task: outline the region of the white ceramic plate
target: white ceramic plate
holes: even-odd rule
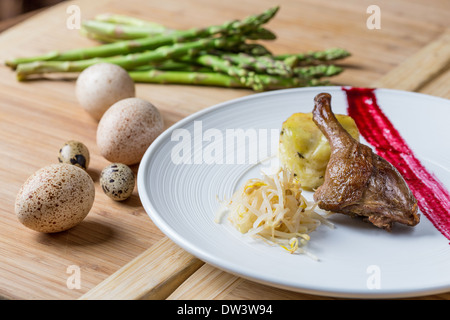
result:
[[[192,115],[177,123],[158,137],[144,155],[138,172],[138,189],[143,206],[155,224],[172,240],[187,251],[208,263],[231,273],[268,285],[301,292],[339,297],[379,298],[406,297],[450,291],[450,244],[422,213],[420,224],[413,228],[396,225],[391,233],[376,228],[359,220],[336,214],[328,219],[337,226],[334,230],[323,225],[313,232],[307,249],[321,260],[316,261],[303,254],[290,254],[282,249],[242,235],[223,219],[221,224],[214,221],[219,204],[217,197],[228,200],[234,191],[248,178],[260,177],[260,170],[268,165],[254,163],[276,153],[279,131],[283,122],[294,112],[312,112],[314,95],[324,91],[332,94],[332,105],[334,113],[346,113],[347,105],[345,94],[340,87],[318,87],[282,90],[257,94],[219,104]],[[377,88],[376,95],[380,106],[422,163],[448,188],[450,188],[450,127],[447,122],[450,117],[450,101],[421,94]],[[231,139],[235,133],[251,137],[245,142]],[[307,198],[312,200],[312,193],[304,192]],[[261,157],[256,160],[250,156],[256,153]]]

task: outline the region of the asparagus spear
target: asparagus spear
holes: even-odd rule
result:
[[[128,25],[133,26],[140,26],[151,27],[159,29],[163,29],[167,30],[168,29],[164,26],[158,23],[124,15],[108,13],[104,13],[98,15],[94,18],[96,21],[107,22],[118,24]]]
[[[163,71],[179,71],[202,72],[215,72],[210,68],[188,62],[184,62],[176,60],[169,59],[165,60],[149,63],[151,64],[141,66],[131,69],[131,71],[148,71],[156,69]]]
[[[265,75],[257,75],[260,81],[257,84],[251,81],[243,82],[236,77],[221,73],[215,72],[197,72],[175,71],[163,71],[155,69],[148,71],[129,71],[131,78],[136,82],[152,83],[171,84],[184,84],[229,87],[242,88],[248,88],[259,91],[298,87],[322,85],[327,83],[316,79],[283,78],[285,77]]]
[[[152,37],[128,40],[91,47],[71,50],[64,52],[53,51],[42,56],[23,58],[17,58],[6,62],[7,65],[14,68],[19,64],[37,61],[70,61],[88,59],[98,57],[108,57],[132,53],[147,50],[151,50],[163,46],[191,39],[210,36],[218,34],[223,34],[227,35],[247,33],[259,27],[263,24],[268,22],[278,11],[279,7],[275,7],[269,9],[258,15],[252,15],[242,20],[230,21],[218,26],[212,26],[205,28],[195,28],[188,30],[176,31],[169,35],[163,35]]]
[[[167,34],[178,30],[170,29],[160,24],[124,15],[112,14],[106,14],[101,14],[96,16],[93,21],[91,19],[83,24],[87,26],[91,25],[93,28],[87,27],[86,29],[91,33],[96,34],[109,34],[110,39],[118,38],[127,39],[134,39],[142,37],[147,33],[151,35],[164,33]],[[262,28],[257,28],[256,32],[248,35],[249,39],[262,39],[271,40],[276,38],[275,34],[269,30]],[[106,24],[98,24],[94,22],[102,22]],[[115,33],[116,33],[120,34],[116,38]],[[133,31],[137,32],[133,36]],[[117,26],[119,30],[113,27]],[[126,28],[129,26],[135,28]],[[126,31],[128,30],[132,31],[129,33]]]
[[[157,28],[150,26],[138,26],[118,24],[93,20],[87,20],[82,23],[82,28],[89,33],[118,40],[127,40],[143,38],[148,37],[165,34],[170,34],[173,32],[167,30],[163,27],[164,28]]]
[[[223,53],[221,54],[224,60],[227,60],[240,67],[244,69],[252,70],[259,73],[264,73],[276,75],[287,76],[291,76],[293,72],[291,68],[282,61],[273,59],[271,55],[257,56],[253,56],[242,52],[240,53]]]
[[[209,86],[232,87],[242,88],[245,87],[237,78],[224,74],[211,71],[212,72],[199,72],[177,71],[165,71],[155,69],[147,71],[129,71],[130,77],[136,82],[170,84],[179,84],[202,85]]]
[[[311,51],[307,53],[289,54],[283,54],[274,56],[274,59],[279,60],[284,60],[286,64],[291,65],[291,67],[303,65],[320,64],[324,62],[332,61],[344,58],[350,56],[350,53],[344,49],[338,48],[331,48],[321,51]]]
[[[157,28],[145,26],[135,26],[123,25],[93,20],[88,20],[82,23],[82,32],[92,38],[97,39],[103,42],[110,43],[123,40],[130,40],[162,35],[170,35],[181,30],[171,30],[164,28]],[[248,33],[244,33],[248,39],[256,40],[261,39],[268,40],[272,40],[276,38],[275,34],[269,30],[261,27],[249,31]]]
[[[38,61],[20,64],[17,67],[17,76],[18,80],[24,80],[29,76],[34,74],[63,72],[79,72],[94,64],[101,62],[106,62],[116,64],[126,69],[131,69],[139,66],[146,65],[152,62],[188,55],[194,55],[201,50],[212,48],[220,48],[234,45],[244,40],[239,36],[229,36],[231,37],[211,38],[206,38],[191,42],[177,43],[167,46],[160,47],[154,50],[120,56],[100,58],[96,58],[74,61]]]
[[[238,45],[232,48],[231,48],[230,52],[237,53],[245,53],[254,56],[272,55],[272,53],[263,45],[256,43],[242,43]]]
[[[319,79],[308,79],[296,77],[285,77],[273,75],[256,74],[253,76],[248,78],[245,84],[250,88],[256,91],[263,91],[268,90],[289,88],[302,87],[314,86],[323,85],[327,85],[329,81],[323,81]]]
[[[315,78],[328,77],[334,76],[340,74],[343,70],[344,69],[340,67],[335,65],[316,65],[318,66],[313,66],[297,67],[293,69],[293,73],[298,76],[307,79]]]
[[[80,30],[80,34],[84,35],[86,37],[97,41],[105,44],[110,43],[119,42],[117,41],[122,41],[115,38],[106,36],[102,36],[102,35],[90,32],[85,28],[82,26]]]
[[[202,53],[193,57],[184,57],[184,60],[189,59],[193,61],[198,64],[209,67],[214,71],[226,74],[239,80],[244,86],[256,88],[261,85],[258,77],[256,77],[254,72],[245,69],[233,64],[229,61],[224,59],[220,56],[216,55]]]
[[[190,58],[191,60],[198,64],[209,67],[215,71],[216,71],[228,74],[229,76],[238,77],[240,81],[248,86],[253,88],[258,91],[263,90],[264,84],[268,79],[272,80],[271,78],[263,77],[263,74],[258,74],[254,71],[233,63],[232,59],[227,59],[225,54],[217,53],[216,55],[212,54],[207,54],[203,53],[196,56]],[[258,71],[268,71],[262,68]],[[284,73],[283,76],[287,76]],[[278,78],[276,82],[279,82]]]
[[[237,77],[247,76],[250,72],[247,70],[238,66],[234,65],[229,61],[224,59],[219,56],[211,54],[201,53],[197,56],[191,57],[184,57],[183,61],[190,60],[201,65],[209,67],[214,71],[221,72],[227,74],[231,76],[239,76]]]

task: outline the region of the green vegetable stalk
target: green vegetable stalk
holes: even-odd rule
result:
[[[288,54],[273,54],[264,43],[258,43],[257,40],[275,40],[277,35],[263,25],[269,22],[275,15],[280,7],[273,7],[259,14],[251,15],[241,20],[235,20],[203,28],[193,28],[185,30],[174,30],[160,24],[123,15],[111,14],[102,14],[84,22],[80,33],[103,44],[85,48],[77,48],[63,52],[53,51],[38,56],[17,58],[6,61],[7,65],[16,70],[17,80],[23,80],[49,73],[80,72],[97,63],[104,62],[116,64],[127,70],[134,81],[148,83],[181,84],[243,88],[259,91],[298,87],[324,85],[329,84],[327,78],[340,74],[344,69],[334,63],[339,60],[347,57],[351,54],[343,49],[339,48]]]
[[[250,76],[246,81],[242,81],[240,78],[217,72],[200,72],[178,71],[165,71],[155,69],[147,71],[129,71],[130,76],[135,82],[167,84],[178,84],[199,85],[240,88],[248,88],[257,91],[261,91],[288,88],[323,85],[329,84],[327,82],[316,79],[285,78],[277,76],[263,75],[256,75],[259,81],[255,81],[256,77]]]
[[[231,46],[242,41],[242,37],[238,36],[231,36],[220,38],[206,38],[191,42],[176,43],[172,45],[158,47],[156,50],[148,51],[119,56],[89,59],[74,61],[39,61],[19,64],[16,71],[18,80],[23,80],[31,75],[36,74],[62,72],[79,72],[97,63],[101,62],[112,63],[120,66],[126,69],[130,69],[149,64],[153,62],[176,57],[193,55],[202,50],[214,48],[222,48],[227,46]]]
[[[47,54],[39,56],[24,58],[18,58],[7,61],[6,64],[15,69],[19,64],[40,61],[69,61],[82,60],[100,57],[108,57],[155,49],[162,46],[165,46],[190,40],[197,38],[204,38],[219,34],[228,35],[238,35],[252,31],[259,28],[263,24],[269,21],[278,11],[278,6],[265,11],[258,15],[252,15],[242,20],[230,21],[218,26],[212,26],[205,28],[195,28],[187,30],[182,30],[156,36],[122,41],[86,48],[75,49],[64,52],[53,51]]]

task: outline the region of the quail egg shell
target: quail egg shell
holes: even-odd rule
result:
[[[74,165],[86,170],[89,166],[90,156],[88,148],[82,143],[74,140],[69,140],[60,148],[59,152],[58,159],[60,163],[65,163]]]
[[[106,195],[112,199],[116,201],[121,201],[125,200],[130,197],[134,189],[135,185],[135,176],[131,168],[124,164],[120,163],[113,163],[103,169],[100,176],[100,183],[103,190]]]

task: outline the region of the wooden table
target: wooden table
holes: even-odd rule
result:
[[[97,124],[79,106],[75,97],[73,79],[64,79],[17,82],[14,73],[2,65],[0,71],[0,265],[0,297],[10,299],[77,299],[89,292],[122,267],[162,240],[164,236],[148,217],[141,204],[136,189],[131,199],[121,203],[113,202],[103,194],[98,183],[100,171],[109,163],[99,155],[95,140]],[[298,52],[336,47],[347,48],[353,55],[345,61],[346,71],[334,79],[336,85],[367,86],[375,84],[409,90],[450,98],[449,49],[441,50],[449,38],[447,29],[450,10],[448,0],[412,1],[403,0],[383,2],[381,6],[381,29],[369,30],[366,25],[368,7],[373,2],[356,0],[341,2],[326,0],[280,0],[275,3],[269,0],[227,1],[194,0],[182,1],[155,1],[87,0],[63,3],[44,11],[0,34],[0,61],[16,56],[35,55],[57,49],[63,50],[95,44],[66,26],[67,7],[72,4],[79,5],[83,19],[92,18],[95,14],[107,12],[122,13],[155,21],[173,28],[186,28],[210,25],[260,12],[278,3],[282,9],[268,26],[278,34],[278,40],[266,44],[275,53]],[[89,171],[96,184],[96,197],[94,206],[85,221],[71,230],[56,234],[40,234],[27,229],[18,222],[14,214],[14,200],[20,185],[37,169],[57,161],[58,150],[65,141],[72,139],[83,141],[91,151],[91,163]],[[186,274],[187,280],[167,290],[162,297],[172,299],[323,299],[327,298],[282,290],[266,286],[225,273],[206,264],[200,263]],[[192,113],[223,101],[252,94],[251,90],[188,86],[137,84],[137,96],[151,101],[161,110],[167,127]],[[67,284],[72,265],[80,269],[82,287],[70,289]],[[429,73],[421,72],[408,82],[416,66],[431,56],[435,57],[426,63]],[[422,298],[427,299],[450,299],[450,292]]]

